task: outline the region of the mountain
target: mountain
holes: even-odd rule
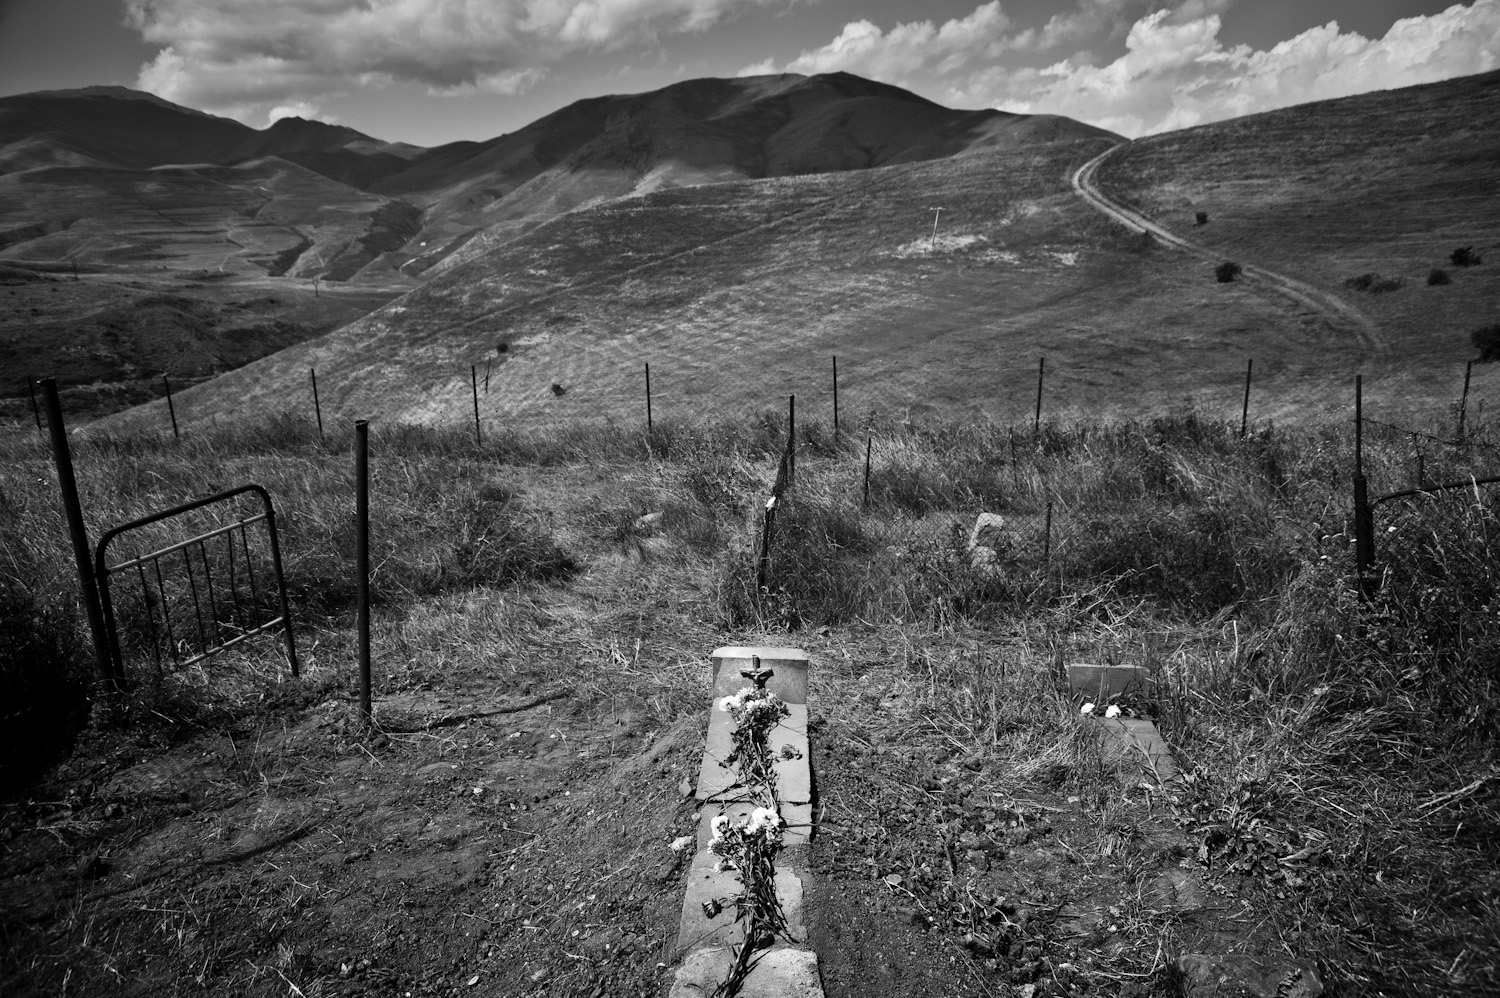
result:
[[[515,428],[606,418],[628,426],[644,418],[643,365],[650,363],[656,420],[700,420],[779,407],[793,393],[807,422],[828,421],[830,356],[837,356],[843,419],[853,426],[872,408],[1029,424],[1041,357],[1045,356],[1045,417],[1081,412],[1136,417],[1187,405],[1238,419],[1247,361],[1255,361],[1251,418],[1319,420],[1343,433],[1349,418],[1354,374],[1365,375],[1366,413],[1386,420],[1458,395],[1473,328],[1492,322],[1500,287],[1500,73],[1290,108],[1126,143],[1060,125],[1064,139],[1010,142],[1006,117],[988,115],[970,122],[903,104],[876,103],[884,114],[931,113],[927,137],[870,149],[877,167],[644,190],[580,206],[501,240],[489,229],[420,286],[360,320],[181,393],[176,416],[190,423],[306,410],[306,369],[317,368],[325,415],[456,425],[472,419],[470,365],[489,375],[479,414],[489,426]],[[710,113],[635,101],[615,118],[588,104],[532,133],[534,160],[555,156],[543,140],[574,146],[569,163],[603,172],[602,187],[653,171],[770,170],[772,161],[816,168],[819,146],[795,141],[797,127],[831,119],[813,86],[748,80],[737,104],[708,91]],[[1075,193],[1069,177],[1106,152],[1096,175],[1103,192],[1200,247],[1200,254],[1178,252],[1122,226]],[[643,132],[640,160],[605,171],[600,147],[618,151],[625,143],[575,144],[560,126],[571,121],[578,134],[630,135],[630,114],[674,117],[681,133]],[[1356,328],[1311,298],[1285,295],[1265,279],[1215,280],[1217,257],[1293,276],[1368,319]],[[856,101],[828,155],[837,163],[864,137]],[[164,426],[165,412],[153,404],[107,420],[106,427]],[[1500,391],[1500,373],[1476,366],[1471,400]],[[718,132],[720,121],[748,111],[759,128]],[[940,148],[957,133],[963,153],[901,162]],[[1463,246],[1484,263],[1460,268],[1448,261]],[[1382,295],[1367,291],[1366,273],[1393,281]],[[779,98],[790,120],[778,127],[768,110]],[[1053,125],[1030,118],[1008,126],[1046,132]],[[1431,269],[1448,269],[1449,283],[1427,283]],[[603,130],[580,120],[589,112],[612,125]],[[565,182],[562,172],[528,182]],[[732,148],[708,156],[714,140]]]
[[[179,260],[181,267],[203,267],[208,261],[163,248],[161,227],[121,223],[139,213],[138,187],[192,187],[203,203],[203,168],[220,168],[213,178],[221,187],[217,221],[203,204],[195,219],[204,237],[218,232],[217,265],[231,272],[317,276],[329,280],[402,280],[468,259],[476,250],[454,255],[475,237],[490,248],[572,208],[628,194],[730,180],[847,170],[943,158],[979,148],[1009,147],[1106,133],[1067,119],[948,109],[898,88],[841,73],[810,77],[792,75],[686,81],[651,93],[581,100],[506,136],[427,149],[377,140],[349,128],[288,117],[261,131],[119,87],[27,94],[0,99],[0,260],[123,267],[127,258]],[[317,175],[305,184],[328,209],[337,208],[349,223],[320,241],[303,236],[314,223],[280,202],[274,212],[286,229],[278,251],[270,254],[237,246],[236,236],[258,200],[267,169]],[[107,249],[65,235],[88,219],[107,219],[112,242]],[[64,209],[66,199],[21,196],[39,183],[56,192],[77,187],[89,213]],[[150,172],[150,177],[103,179],[102,172]],[[294,266],[283,266],[282,255],[307,242]]]

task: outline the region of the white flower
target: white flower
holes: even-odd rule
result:
[[[1122,713],[1119,707],[1115,705],[1111,705],[1106,708],[1105,715],[1106,718],[1113,718],[1117,717]]]
[[[759,807],[752,812],[751,819],[752,823],[757,826],[768,825],[774,827],[779,821],[779,815],[773,810],[763,807]]]
[[[721,814],[714,817],[711,822],[711,826],[715,835],[722,835],[727,829],[730,823],[730,819],[727,815]]]
[[[1090,702],[1082,705],[1080,713],[1084,715],[1089,715],[1094,712],[1096,705]]]

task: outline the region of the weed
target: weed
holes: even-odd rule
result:
[[[1220,283],[1231,283],[1242,273],[1243,269],[1239,263],[1232,261],[1224,261],[1217,265],[1215,269],[1216,280]]]
[[[1452,283],[1451,275],[1445,270],[1438,268],[1433,268],[1429,273],[1426,282],[1428,286],[1436,286],[1447,285]]]
[[[1482,257],[1474,251],[1473,246],[1456,248],[1450,255],[1450,261],[1454,266],[1465,267],[1477,266],[1482,263]]]

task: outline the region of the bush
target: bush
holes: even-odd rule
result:
[[[1196,225],[1201,226],[1207,224],[1208,220],[1208,213],[1203,211],[1198,211],[1196,214]]]
[[[1471,333],[1471,342],[1480,352],[1479,362],[1488,362],[1500,360],[1500,324],[1480,328]]]
[[[1217,266],[1215,270],[1216,279],[1220,283],[1226,283],[1233,282],[1242,272],[1242,266],[1236,262],[1230,261],[1224,261]]]
[[[1461,247],[1454,250],[1450,255],[1450,261],[1453,265],[1463,267],[1475,266],[1482,263],[1482,258],[1470,247]]]
[[[0,705],[0,790],[8,791],[26,785],[75,736],[87,714],[88,665],[76,640],[76,623],[55,611],[38,604],[32,593],[10,578],[0,577]]]
[[[1448,272],[1439,268],[1434,268],[1430,272],[1427,278],[1427,282],[1428,286],[1446,285],[1451,283],[1451,277]]]

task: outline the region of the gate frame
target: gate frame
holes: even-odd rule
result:
[[[117,686],[124,685],[123,657],[110,595],[109,578],[111,574],[158,559],[162,556],[234,531],[263,520],[267,525],[279,600],[280,616],[258,625],[224,643],[202,648],[199,654],[182,663],[190,666],[253,636],[270,631],[278,625],[282,627],[287,655],[293,677],[300,675],[280,553],[274,506],[267,490],[258,484],[250,483],[147,515],[110,528],[102,535],[95,548],[94,570],[102,613],[111,677]],[[261,499],[263,513],[248,517],[241,517],[228,524],[207,532],[110,566],[105,558],[111,541],[126,532],[248,493],[254,493]]]

